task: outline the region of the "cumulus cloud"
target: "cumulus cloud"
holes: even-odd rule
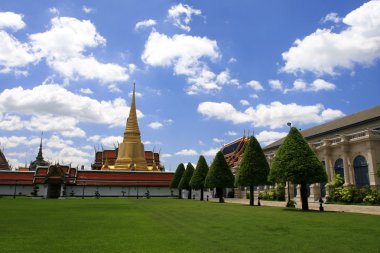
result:
[[[380,45],[379,41],[380,35],[380,1],[369,1],[345,16],[341,22],[348,27],[336,33],[331,29],[318,29],[313,33],[301,39],[297,39],[292,47],[281,55],[286,64],[281,68],[282,71],[295,74],[299,72],[310,71],[318,75],[328,74],[333,75],[338,74],[338,69],[348,69],[352,70],[356,64],[371,65],[380,57]]]
[[[0,30],[0,73],[6,73],[13,72],[17,73],[18,69],[36,61],[38,59],[34,55],[29,45],[25,43],[22,43],[14,37],[6,32]]]
[[[200,153],[205,156],[210,156],[212,157],[216,155],[218,151],[219,153],[220,149],[221,148],[210,148],[209,150],[205,150]]]
[[[171,7],[168,11],[168,19],[172,21],[173,25],[174,25],[185,31],[189,32],[191,29],[189,25],[191,21],[192,17],[192,15],[201,15],[201,10],[195,9],[190,6],[185,4],[179,3],[180,4]]]
[[[149,127],[153,129],[158,129],[163,127],[163,124],[157,121],[153,122],[152,122],[148,124]]]
[[[70,17],[54,17],[51,21],[51,28],[44,32],[32,34],[29,37],[31,46],[35,55],[39,58],[45,58],[48,65],[63,76],[70,79],[84,78],[91,80],[98,80],[103,83],[108,83],[125,81],[129,79],[129,72],[134,70],[112,63],[101,63],[91,55],[85,55],[88,48],[94,48],[98,46],[104,46],[107,40],[97,32],[95,25],[88,20],[80,20]]]
[[[6,29],[8,28],[14,31],[16,31],[24,28],[26,25],[23,20],[23,15],[12,12],[0,12],[0,29]]]
[[[242,99],[241,101],[240,99],[240,104],[242,104],[244,106],[248,106],[250,103],[246,100]]]
[[[48,9],[49,12],[54,15],[59,15],[59,11],[56,7],[52,7]]]
[[[93,10],[93,9],[84,5],[83,4],[82,9],[83,11],[88,14],[89,12],[90,14]]]
[[[212,118],[225,121],[229,121],[235,124],[250,122],[257,127],[269,127],[272,129],[283,127],[289,121],[296,125],[301,124],[299,125],[315,123],[321,123],[331,119],[344,116],[343,112],[339,110],[335,110],[328,108],[327,109],[321,104],[307,106],[299,105],[295,103],[283,104],[280,102],[276,101],[267,105],[263,104],[259,104],[256,108],[250,107],[242,112],[235,109],[231,104],[224,102],[219,103],[211,102],[204,102],[199,104],[198,108],[198,112],[208,119]]]
[[[25,89],[21,87],[6,89],[0,93],[0,113],[11,113],[32,116],[27,120],[24,121],[29,123],[23,125],[28,129],[34,131],[58,131],[65,136],[74,136],[85,137],[85,132],[76,126],[82,122],[88,122],[108,125],[111,127],[120,126],[124,126],[130,108],[126,105],[126,101],[121,98],[117,98],[111,101],[100,101],[81,95],[75,94],[58,85],[50,84],[37,86],[32,89]],[[137,111],[138,117],[143,117],[142,111]]]
[[[341,22],[342,18],[339,17],[337,13],[332,12],[332,13],[327,14],[321,21],[323,22],[321,23],[334,22],[332,23],[337,23]]]
[[[264,90],[264,89],[260,82],[255,80],[252,80],[248,82],[245,84],[249,87],[253,88],[255,91]]]
[[[225,133],[225,135],[230,136],[235,136],[239,133],[237,133],[233,131],[229,131]]]
[[[197,151],[196,151],[192,149],[183,149],[175,153],[175,155],[188,156],[194,156],[198,155]]]
[[[264,130],[258,134],[255,134],[256,139],[264,146],[268,145],[273,142],[278,140],[286,136],[287,134],[287,132],[282,132],[268,131]]]
[[[209,66],[207,65],[206,60],[215,61],[220,59],[221,55],[216,41],[208,39],[207,37],[199,37],[182,34],[171,37],[168,36],[155,31],[152,31],[145,45],[144,51],[141,58],[145,64],[157,67],[173,67],[173,70],[176,75],[183,75],[187,77],[187,81],[190,86],[187,90],[187,94],[196,94],[200,92],[206,92],[217,91],[221,89],[222,85],[231,84],[238,84],[238,80],[231,78],[228,69],[217,74],[210,70]]]
[[[292,88],[288,88],[284,90],[284,93],[286,93],[290,91],[294,91],[313,92],[317,92],[323,90],[327,90],[325,91],[332,90],[333,90],[337,87],[332,83],[328,82],[322,79],[318,79],[314,80],[311,84],[307,84],[304,80],[300,79],[298,79],[294,81],[293,86]]]
[[[119,136],[109,136],[101,138],[100,139],[100,143],[106,148],[113,148],[123,141],[123,137],[121,135]]]
[[[0,113],[0,129],[3,130],[12,131],[21,129],[24,127],[24,123],[19,116],[7,114],[3,115],[4,114]]]
[[[272,89],[273,90],[278,90],[282,91],[283,90],[283,86],[281,81],[279,80],[269,80],[268,82],[270,86]]]
[[[224,139],[217,138],[213,138],[212,141],[218,143],[223,143],[224,141]]]
[[[86,94],[93,94],[93,91],[89,88],[81,88],[80,91],[81,93]]]
[[[146,19],[148,20],[144,20],[136,23],[135,28],[136,31],[141,29],[144,28],[155,26],[157,24],[156,20],[150,19]]]
[[[162,153],[161,158],[168,158],[172,157],[172,155],[167,153],[163,154]]]

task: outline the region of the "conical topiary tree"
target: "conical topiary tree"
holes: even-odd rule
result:
[[[190,163],[188,163],[185,171],[182,176],[181,180],[178,187],[181,189],[184,189],[188,190],[188,199],[191,199],[192,190],[189,184],[194,172],[194,168],[192,164]]]
[[[301,192],[302,210],[308,210],[307,191],[307,184],[319,182],[327,182],[327,177],[326,172],[322,163],[311,149],[306,141],[296,127],[292,127],[289,132],[283,143],[279,148],[272,163],[269,179],[276,182],[284,182],[289,180],[294,184],[301,184]]]
[[[236,179],[236,186],[250,186],[250,205],[253,206],[254,204],[254,186],[266,184],[267,182],[269,171],[269,166],[265,156],[261,147],[256,138],[253,135],[248,142],[244,152],[242,160],[240,164]]]
[[[195,171],[190,181],[190,187],[196,190],[201,190],[201,194],[200,199],[202,202],[204,199],[204,189],[205,179],[207,175],[209,168],[205,159],[204,156],[201,155],[197,163]]]
[[[210,188],[216,188],[217,194],[219,197],[219,202],[222,203],[224,202],[223,195],[223,188],[230,187],[232,188],[234,185],[234,177],[231,170],[228,165],[224,157],[223,152],[219,151],[213,161],[207,174],[205,181],[205,187]]]
[[[178,187],[181,180],[182,176],[185,171],[185,168],[183,163],[180,163],[177,168],[174,176],[171,182],[170,187],[171,188],[178,188],[179,193],[178,198],[181,199],[182,197],[181,190],[182,189]]]

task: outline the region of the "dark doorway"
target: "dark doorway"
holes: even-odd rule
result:
[[[368,165],[366,160],[363,156],[359,155],[354,160],[354,168],[356,185],[359,189],[360,188],[364,186],[369,185],[368,169]]]
[[[61,184],[48,184],[47,198],[58,198],[60,197],[61,189]]]

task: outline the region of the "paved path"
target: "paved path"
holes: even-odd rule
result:
[[[328,204],[323,204],[325,212],[326,211],[347,212],[358,213],[378,215],[380,215],[380,206],[353,205],[348,205]],[[266,206],[286,207],[286,202],[274,201],[265,201],[261,200],[261,205]],[[229,198],[225,198],[225,202],[227,203],[244,204],[249,204],[249,199]],[[319,203],[313,202],[309,202],[309,209],[314,210],[319,210]],[[297,208],[301,208],[301,203],[297,201]],[[210,200],[213,201],[217,202],[219,200],[216,198]],[[257,199],[255,199],[255,206],[257,203]]]

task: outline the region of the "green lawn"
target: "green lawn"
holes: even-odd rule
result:
[[[223,204],[190,200],[166,199],[123,199],[119,198],[103,199],[34,200],[27,198],[0,198],[0,252],[63,252],[67,253],[76,252],[216,252],[343,252],[380,252],[380,216],[344,213],[324,212],[305,212],[272,207],[255,207],[233,204]]]

